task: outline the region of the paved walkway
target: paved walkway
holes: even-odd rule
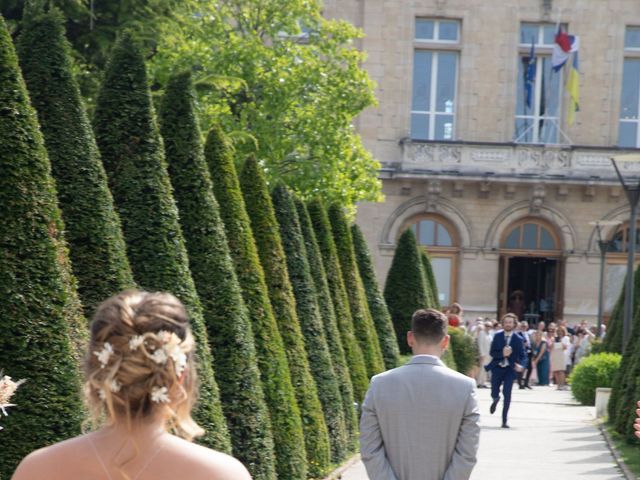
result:
[[[536,387],[532,390],[518,390],[516,385],[513,395],[509,418],[510,430],[500,429],[500,404],[495,415],[489,415],[490,395],[489,389],[478,390],[480,403],[482,432],[477,464],[470,480],[551,480],[555,479],[570,480],[615,480],[624,479],[593,419],[591,407],[583,407],[576,403],[569,392],[556,391],[554,387]],[[368,480],[363,464],[359,461],[342,476],[342,480]]]

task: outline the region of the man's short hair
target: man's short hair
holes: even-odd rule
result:
[[[448,321],[446,315],[434,309],[419,309],[412,315],[411,330],[414,336],[419,343],[436,345],[447,335]]]
[[[501,322],[502,324],[508,318],[514,319],[513,320],[515,325],[517,326],[518,324],[518,316],[513,313],[507,313],[502,317]]]

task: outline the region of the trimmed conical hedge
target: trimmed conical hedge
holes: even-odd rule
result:
[[[343,208],[338,205],[332,205],[328,211],[342,273],[347,294],[356,337],[363,353],[368,375],[372,377],[384,370],[384,362],[377,333],[374,326],[366,299],[363,286],[357,268],[351,234]]]
[[[356,411],[354,407],[354,395],[352,383],[335,314],[325,270],[322,261],[322,256],[313,229],[307,208],[301,200],[295,199],[296,207],[304,240],[309,266],[315,286],[320,313],[324,326],[325,335],[331,356],[331,360],[337,378],[341,396],[346,427],[351,442],[355,442],[358,429],[358,423]]]
[[[316,289],[311,274],[305,245],[298,216],[292,195],[285,186],[279,185],[272,192],[273,205],[280,230],[280,236],[285,254],[289,277],[295,298],[296,311],[303,334],[310,369],[317,386],[318,396],[323,408],[325,422],[328,428],[333,462],[338,462],[345,458],[348,451],[348,439],[341,397],[326,338],[318,304]]]
[[[296,311],[295,301],[287,270],[286,260],[273,207],[267,187],[263,171],[255,157],[249,157],[246,161],[240,179],[240,183],[261,263],[264,269],[272,307],[283,339],[298,403],[301,412],[309,472],[314,477],[323,476],[330,465],[330,449],[328,432],[317,392],[317,388],[310,371],[304,341]]]
[[[640,308],[640,267],[634,272],[634,304],[635,312],[629,339],[621,360],[621,367],[617,372],[612,383],[613,387],[608,406],[609,414],[609,420],[618,432],[629,440],[635,439],[633,425],[636,415],[634,406],[638,399],[634,396],[640,392],[637,379],[640,375]],[[622,348],[624,299],[625,290],[624,288],[613,311],[616,315],[617,331],[607,332],[606,338],[611,335],[615,338],[609,340],[608,348]]]
[[[411,327],[411,319],[414,312],[429,305],[429,300],[426,289],[422,263],[415,236],[411,229],[407,229],[400,237],[387,278],[384,291],[384,295],[393,322],[401,353],[411,353],[406,341],[406,335]]]
[[[96,306],[102,301],[120,291],[132,287],[134,282],[127,258],[118,216],[114,209],[112,197],[107,185],[107,180],[87,115],[83,107],[78,85],[72,74],[71,50],[64,33],[64,19],[59,11],[54,10],[26,20],[17,45],[22,69],[32,102],[37,112],[56,183],[59,204],[64,218],[66,239],[69,243],[73,272],[78,281],[78,289],[87,317],[91,316]]]
[[[276,469],[279,478],[297,480],[306,478],[307,474],[305,445],[301,418],[295,395],[283,342],[271,306],[263,270],[258,258],[257,250],[229,146],[220,127],[214,126],[209,133],[205,147],[205,156],[212,177],[214,194],[221,208],[220,212],[225,228],[229,247],[244,300],[253,324],[253,332],[263,387],[270,413],[276,456]]]
[[[228,424],[234,455],[247,466],[254,479],[275,479],[275,462],[270,422],[260,379],[251,325],[229,253],[225,231],[219,213],[219,207],[213,195],[211,180],[205,160],[195,107],[195,94],[190,72],[176,74],[169,81],[160,107],[159,116],[168,167],[188,252],[190,267],[202,306],[212,348],[215,352],[214,362],[224,413]]]
[[[427,287],[427,293],[429,297],[429,305],[431,308],[440,309],[439,294],[436,281],[435,276],[429,255],[423,250],[419,248],[423,267],[426,289]]]
[[[14,48],[4,21],[0,16],[0,247],[3,256],[0,262],[0,296],[2,300],[0,346],[0,370],[16,379],[28,379],[13,398],[17,405],[8,417],[2,417],[3,437],[0,458],[0,476],[9,479],[20,460],[31,451],[80,433],[83,412],[77,366],[71,341],[73,330],[66,315],[74,294],[66,280],[59,257],[64,251],[63,226],[56,201],[56,193],[43,138],[40,133],[35,110],[31,107]]]
[[[361,403],[368,388],[369,378],[367,374],[363,355],[355,335],[347,296],[331,227],[325,208],[320,200],[313,200],[308,205],[308,210],[322,256],[322,261],[325,269],[336,318],[342,341],[345,356],[351,377],[355,400]]]
[[[399,353],[398,344],[390,315],[383,296],[380,290],[370,254],[367,244],[361,231],[357,224],[353,224],[351,230],[354,248],[358,269],[364,288],[369,308],[377,333],[386,369],[391,369],[397,367],[399,362]]]
[[[617,372],[612,383],[613,387],[610,403],[615,408],[614,415],[609,419],[613,424],[617,432],[624,436],[629,441],[635,443],[636,439],[633,424],[637,416],[635,412],[637,400],[636,395],[640,392],[638,379],[640,375],[640,310],[636,309],[630,337],[621,361],[621,367]],[[637,296],[633,302],[640,300]]]
[[[198,345],[197,351],[200,382],[200,399],[195,411],[195,418],[207,433],[200,440],[205,444],[223,451],[230,451],[229,436],[221,408],[218,389],[214,378],[211,355],[201,307],[189,269],[187,254],[172,193],[164,156],[162,140],[155,120],[143,57],[129,34],[125,34],[115,44],[97,100],[95,116],[95,135],[109,179],[109,183],[121,220],[129,259],[135,280],[145,290],[158,290],[171,292],[184,302],[190,315],[192,328]]]

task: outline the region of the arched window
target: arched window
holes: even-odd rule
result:
[[[457,300],[457,278],[459,243],[459,236],[454,226],[445,218],[435,215],[423,215],[411,220],[407,226],[414,231],[419,246],[423,248],[429,253],[438,289],[440,305],[449,305]]]
[[[427,218],[414,223],[411,227],[416,235],[417,239],[419,245],[429,247],[453,247],[454,243],[450,232],[446,225],[433,218]]]
[[[553,230],[544,224],[533,220],[526,220],[514,225],[505,237],[502,247],[506,249],[529,250],[560,250],[559,240],[554,233]]]
[[[628,221],[625,225],[614,230],[613,234],[611,235],[608,247],[608,251],[614,253],[624,253],[628,252],[628,244],[630,232],[629,224]],[[640,229],[637,228],[636,233],[636,253],[640,253]]]

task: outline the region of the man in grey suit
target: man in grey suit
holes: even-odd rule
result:
[[[362,408],[360,444],[362,458],[370,480],[464,480],[469,478],[475,464],[480,435],[479,416],[474,380],[445,367],[440,358],[448,346],[447,318],[435,309],[417,310],[412,317],[411,331],[407,332],[407,341],[415,356],[405,365],[373,377]]]

